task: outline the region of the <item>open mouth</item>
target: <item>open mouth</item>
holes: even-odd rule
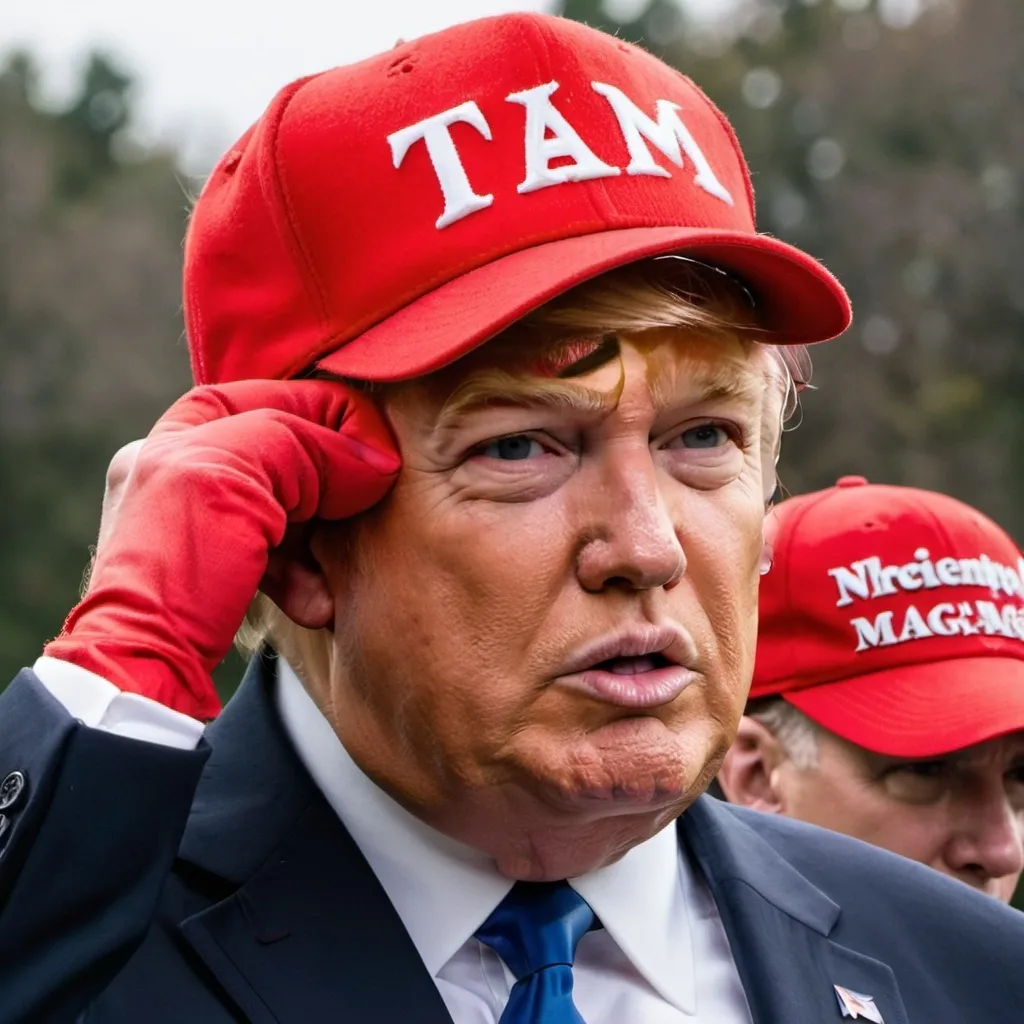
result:
[[[696,652],[692,640],[681,627],[668,625],[661,626],[645,623],[598,638],[582,646],[563,663],[557,679],[559,685],[568,687],[599,701],[634,710],[657,707],[671,702],[699,677],[692,667],[696,660]]]
[[[591,671],[603,671],[622,676],[632,676],[641,675],[658,669],[671,667],[674,663],[670,661],[662,653],[655,653],[639,656],[619,656],[604,660],[592,666]]]
[[[656,707],[671,702],[694,680],[696,674],[659,652],[640,655],[619,655],[593,663],[576,673],[561,677],[562,684],[567,685],[603,702],[637,710]]]

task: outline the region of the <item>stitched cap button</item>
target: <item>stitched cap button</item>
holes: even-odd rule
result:
[[[838,479],[835,486],[841,488],[861,486],[868,484],[867,478],[859,475],[846,475]]]
[[[25,776],[19,771],[13,771],[6,776],[0,784],[0,811],[4,811],[13,807],[19,800],[25,787]]]

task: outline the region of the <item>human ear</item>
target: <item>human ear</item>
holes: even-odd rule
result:
[[[314,551],[314,528],[312,524],[302,524],[288,529],[281,545],[270,553],[266,572],[259,588],[297,625],[310,629],[319,629],[332,626],[334,617],[334,598],[319,558]]]
[[[779,786],[779,768],[786,759],[785,751],[773,734],[763,725],[749,716],[742,716],[735,741],[727,753],[718,775],[718,781],[728,802],[770,813],[783,813],[783,798]]]

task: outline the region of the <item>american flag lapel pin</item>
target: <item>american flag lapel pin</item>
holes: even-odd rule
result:
[[[873,999],[870,995],[855,992],[838,985],[834,985],[834,990],[836,994],[843,1017],[873,1022],[873,1024],[884,1024],[884,1020]]]

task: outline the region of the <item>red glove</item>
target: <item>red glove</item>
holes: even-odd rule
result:
[[[210,673],[225,656],[268,567],[270,552],[283,542],[288,524],[351,517],[380,501],[392,484],[401,463],[388,430],[370,401],[336,381],[257,381],[196,388],[177,401],[157,423],[141,450],[116,515],[116,525],[97,553],[87,597],[70,613],[61,636],[47,646],[45,653],[91,670],[126,691],[136,692],[199,719],[213,718],[220,708]]]

